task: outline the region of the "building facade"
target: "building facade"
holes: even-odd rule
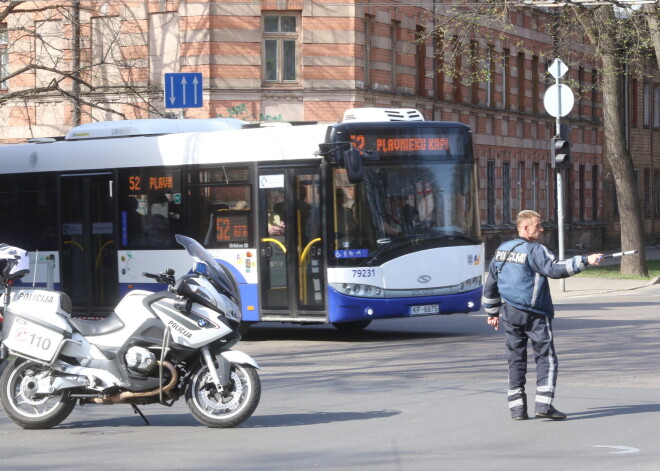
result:
[[[484,34],[462,43],[463,54],[445,54],[446,42],[458,41],[459,36],[442,38],[430,33],[450,2],[435,1],[358,3],[340,0],[182,1],[154,1],[78,2],[32,13],[18,10],[6,18],[0,48],[4,80],[0,92],[5,96],[58,83],[56,89],[37,94],[18,95],[0,106],[0,139],[4,144],[30,138],[62,135],[77,122],[156,117],[173,113],[164,106],[163,75],[169,72],[200,72],[203,77],[203,107],[173,111],[182,118],[234,117],[252,121],[340,121],[346,109],[357,107],[402,107],[419,109],[428,120],[458,121],[472,126],[479,165],[481,218],[488,251],[515,233],[515,216],[520,209],[536,209],[547,220],[546,243],[556,247],[557,194],[549,150],[557,121],[546,112],[543,101],[545,91],[555,80],[546,72],[554,59],[548,14],[532,8],[510,12],[513,31],[495,35]],[[603,152],[601,94],[597,91],[598,64],[585,62],[571,65],[567,77],[576,95],[575,107],[564,119],[571,144],[571,167],[563,173],[567,249],[617,247],[620,240],[613,179]],[[626,80],[628,141],[638,171],[640,204],[644,207],[647,240],[655,242],[660,234],[660,96],[660,75],[655,65],[648,70],[648,79]]]

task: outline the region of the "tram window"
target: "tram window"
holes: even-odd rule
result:
[[[57,232],[56,214],[57,216],[56,197],[52,174],[31,174],[18,176],[14,175],[0,177],[0,220],[5,221],[0,226],[0,242],[20,247],[27,250],[56,250]]]
[[[237,248],[247,247],[250,239],[251,201],[250,185],[208,185],[190,186],[186,193],[186,221],[187,233],[191,233],[194,238],[208,247]]]
[[[122,236],[122,247],[176,247],[175,234],[180,232],[181,210],[181,195],[180,174],[178,170],[144,168],[121,171],[119,185],[121,198],[120,205]]]

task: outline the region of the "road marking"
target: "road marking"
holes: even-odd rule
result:
[[[610,453],[615,454],[625,454],[636,453],[640,451],[641,450],[633,447],[623,446],[606,446],[602,445],[600,446],[595,446],[593,447],[600,448],[610,448],[615,449],[621,451],[613,451]]]

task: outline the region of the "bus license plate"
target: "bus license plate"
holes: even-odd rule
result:
[[[410,306],[409,310],[409,314],[414,316],[415,315],[420,315],[439,314],[439,304],[430,304],[428,305],[422,305]]]

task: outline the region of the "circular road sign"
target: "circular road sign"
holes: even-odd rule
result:
[[[572,91],[568,86],[561,84],[554,84],[548,88],[543,99],[544,105],[547,112],[554,117],[562,117],[568,115],[574,106],[575,99]]]

